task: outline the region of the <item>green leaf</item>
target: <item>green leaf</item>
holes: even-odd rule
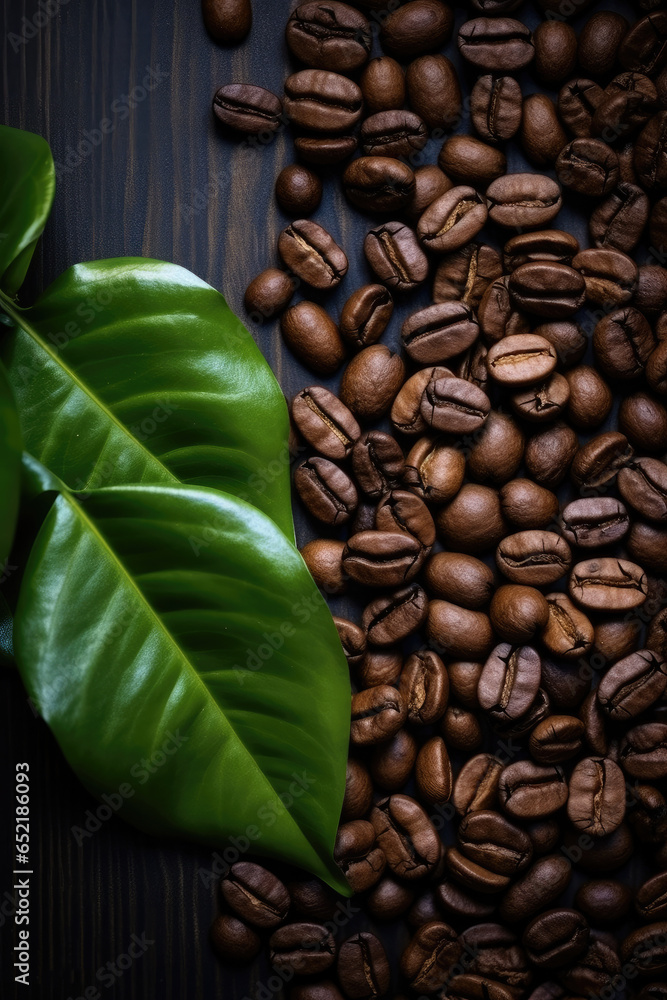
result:
[[[55,170],[50,148],[44,139],[32,133],[0,125],[0,189],[2,196],[0,203],[0,288],[13,298],[23,282],[38,239],[42,232],[49,215],[55,191]]]
[[[18,414],[12,392],[4,370],[0,364],[0,583],[5,573],[7,561],[13,541],[18,512],[20,489],[22,445]]]
[[[344,893],[348,888],[331,856],[344,791],[351,694],[346,663],[331,617],[299,554],[269,518],[238,499],[214,491],[174,485],[103,488],[82,501],[64,490],[51,507],[30,555],[22,585],[15,622],[15,656],[29,694],[54,733],[69,763],[89,789],[99,796],[131,786],[118,815],[152,833],[186,836],[223,848],[228,837],[249,837],[253,851],[301,865]]]
[[[0,295],[0,303],[17,326],[0,340],[2,353],[19,408],[26,449],[75,491],[129,484],[182,482],[216,488],[244,499],[273,518],[292,541],[294,537],[290,501],[288,411],[280,387],[248,331],[228,307],[223,296],[193,274],[175,265],[147,259],[124,258],[77,265],[58,278],[30,309],[20,309]]]

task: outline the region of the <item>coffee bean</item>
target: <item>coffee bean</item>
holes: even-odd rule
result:
[[[632,183],[620,182],[607,199],[594,209],[589,220],[590,233],[595,246],[602,248],[615,248],[629,255],[634,251],[649,220],[650,204],[648,197],[640,187]]]
[[[419,569],[423,560],[423,548],[417,539],[406,533],[382,531],[362,531],[348,539],[343,555],[343,570],[353,579],[366,586],[385,587],[395,587],[407,582],[415,576]]]
[[[451,969],[459,960],[462,950],[457,934],[450,925],[439,921],[433,921],[425,924],[419,928],[401,956],[400,969],[408,982],[411,990],[421,993],[432,993],[438,991],[446,982]]]
[[[467,857],[492,871],[502,875],[516,875],[528,866],[532,858],[532,844],[527,834],[499,813],[486,810],[466,814],[460,825],[457,834],[461,849]]]
[[[505,270],[510,273],[524,265],[545,262],[563,265],[571,265],[573,259],[579,252],[579,241],[569,233],[554,229],[548,229],[530,233],[521,233],[506,242],[503,252],[503,259]]]
[[[391,738],[403,725],[407,716],[407,711],[404,701],[396,689],[387,685],[380,685],[358,692],[352,696],[352,711],[351,740],[354,745],[372,745]]]
[[[540,684],[541,668],[541,660],[536,650],[529,646],[514,647],[509,643],[501,643],[493,651],[487,660],[480,676],[478,688],[478,698],[480,707],[496,716],[514,720],[528,710],[536,695]]]
[[[527,158],[536,168],[551,167],[568,141],[567,136],[560,122],[554,102],[545,94],[531,94],[524,99],[521,127],[519,137],[522,148]]]
[[[399,678],[403,663],[403,658],[399,649],[391,648],[379,648],[367,647],[366,652],[357,670],[357,674],[360,684],[364,687],[370,687],[382,684],[390,685],[395,683]]]
[[[286,917],[290,904],[290,896],[283,883],[273,874],[257,864],[241,861],[232,865],[228,873],[221,881],[221,891],[225,900],[241,918],[257,927],[270,928],[278,926]]]
[[[667,465],[655,458],[638,458],[630,460],[624,468],[620,470],[618,477],[618,488],[624,500],[642,517],[652,521],[667,522]]]
[[[333,936],[325,926],[312,923],[291,923],[283,926],[274,931],[269,940],[270,960],[274,968],[291,975],[308,975],[320,973],[331,967],[334,961],[336,948]]]
[[[649,237],[652,245],[659,248],[664,247],[665,239],[664,234],[667,221],[667,197],[664,197],[654,204],[649,219]]]
[[[405,461],[404,481],[411,491],[424,500],[435,503],[444,503],[453,498],[461,487],[465,472],[465,458],[462,452],[437,440],[433,441],[430,437],[423,437],[411,449]]]
[[[640,714],[652,706],[663,694],[667,686],[667,664],[657,655],[650,650],[640,650],[618,661],[603,676],[597,689],[598,701],[604,711],[615,721],[623,722]]]
[[[363,151],[367,156],[409,157],[414,152],[418,152],[425,146],[428,136],[426,125],[420,117],[412,112],[399,109],[376,113],[363,121],[360,133],[360,139]]]
[[[469,135],[455,135],[445,141],[438,156],[438,164],[443,171],[456,182],[484,189],[493,180],[507,172],[507,163],[505,155],[499,150]]]
[[[625,536],[630,526],[626,509],[621,502],[611,497],[592,497],[573,501],[564,508],[562,515],[562,528],[565,539],[572,544],[585,548],[594,548],[617,541]]]
[[[448,666],[448,673],[450,681],[450,690],[452,698],[461,703],[465,708],[474,709],[478,708],[477,688],[483,667],[483,663],[472,661],[453,661]]]
[[[401,729],[389,740],[375,746],[373,750],[370,762],[371,774],[376,785],[388,792],[399,791],[407,782],[411,774],[417,755],[417,744],[413,735],[407,729]]]
[[[436,303],[460,299],[472,308],[477,309],[489,284],[502,275],[502,266],[498,252],[489,246],[472,242],[442,258],[435,275],[433,291],[433,298]]]
[[[433,870],[439,861],[441,846],[437,833],[426,813],[415,800],[405,795],[393,795],[378,802],[371,812],[371,821],[375,830],[378,844],[383,849],[389,866],[393,873],[403,879],[409,880],[421,878]]]
[[[401,387],[405,374],[405,367],[401,357],[383,344],[374,344],[360,351],[348,364],[342,376],[340,392],[341,398],[345,405],[362,421],[373,421],[378,419],[388,411]]]
[[[552,814],[564,805],[568,796],[568,785],[562,769],[557,766],[543,766],[524,759],[508,766],[500,774],[498,790],[501,806],[509,815],[519,819],[534,819]]]
[[[613,662],[621,659],[638,649],[641,624],[636,620],[625,621],[613,620],[598,622],[595,627],[595,650],[603,655],[606,660]]]
[[[628,32],[629,25],[626,19],[621,15],[611,11],[602,11],[592,16],[586,23],[579,38],[578,55],[579,65],[585,73],[592,77],[604,77],[612,72],[616,61],[619,46]]]
[[[471,186],[456,186],[431,203],[419,220],[417,230],[421,242],[426,248],[435,252],[444,253],[457,250],[472,239],[483,227],[487,218],[487,208],[485,198]]]
[[[322,387],[314,386],[303,390],[292,400],[291,415],[297,428],[308,443],[326,457],[336,460],[342,460],[348,456],[361,433],[359,426],[350,411],[333,393]]]
[[[494,574],[490,567],[475,557],[460,553],[440,552],[430,557],[424,569],[425,585],[434,596],[473,610],[479,610],[488,604],[494,592]]]
[[[258,323],[266,319],[270,319],[284,310],[291,300],[296,287],[296,282],[291,276],[276,268],[268,268],[251,281],[246,290],[244,298],[244,307]]]
[[[579,563],[572,569],[569,582],[570,595],[583,607],[591,610],[614,611],[629,610],[643,604],[646,599],[648,588],[646,576],[641,567],[622,559],[606,557]]]
[[[552,523],[558,512],[558,499],[552,492],[543,488],[530,480],[521,478],[512,480],[504,485],[500,491],[500,498],[504,515],[513,526],[523,529],[542,528]]]
[[[427,307],[409,316],[403,324],[401,335],[404,347],[411,359],[420,364],[437,364],[461,353],[473,344],[479,333],[479,328],[473,316],[471,308],[462,302],[446,302]]]
[[[649,924],[632,932],[622,941],[620,954],[623,962],[627,962],[637,967],[644,977],[667,970],[667,947],[665,943],[665,936],[667,932],[667,922],[663,921]]]
[[[532,972],[529,968],[525,953],[512,931],[496,923],[488,923],[466,928],[461,935],[461,941],[468,954],[474,956],[468,968],[469,972],[490,980],[511,990],[525,991],[532,983]]]
[[[241,133],[251,135],[262,133],[275,133],[281,126],[282,103],[274,94],[263,88],[245,84],[227,84],[216,91],[213,100],[213,111],[218,120],[224,125]]]
[[[667,188],[667,112],[661,111],[652,117],[641,132],[636,141],[634,156],[634,163],[640,183],[650,193],[663,194]],[[667,54],[667,38],[665,44],[665,50]]]
[[[536,860],[526,872],[508,888],[503,897],[499,912],[502,919],[511,923],[522,922],[531,918],[542,910],[551,906],[567,888],[572,878],[572,866],[566,858],[558,854],[550,854]]]
[[[366,907],[372,916],[381,921],[392,921],[404,916],[413,904],[415,899],[415,893],[413,889],[391,876],[384,876],[371,891],[366,900]]]
[[[421,800],[429,804],[434,804],[448,802],[451,796],[453,781],[451,764],[444,740],[438,736],[432,736],[421,748],[417,757],[415,772],[416,785]]]
[[[545,586],[559,580],[570,568],[572,556],[568,543],[555,532],[540,530],[528,530],[509,535],[500,542],[496,551],[496,561],[501,572],[513,582],[530,586]]]
[[[403,474],[404,462],[402,450],[395,439],[383,431],[374,430],[361,434],[352,451],[352,466],[357,483],[366,496],[376,500],[399,484]]]
[[[342,562],[342,555],[345,543],[329,539],[314,539],[301,548],[300,552],[317,586],[327,594],[332,595],[339,595],[345,593],[347,589],[347,576],[343,573]]]
[[[553,489],[561,483],[567,474],[578,447],[578,438],[573,429],[560,422],[555,425],[532,435],[526,444],[525,459],[527,472],[538,484]]]
[[[428,600],[423,589],[415,584],[397,591],[393,595],[378,598],[370,603],[363,612],[362,623],[367,632],[369,641],[378,646],[391,646],[414,632],[424,623],[428,613]]]
[[[362,286],[350,296],[343,307],[340,319],[340,332],[344,338],[356,347],[366,347],[380,339],[391,317],[393,310],[393,301],[390,293],[384,286],[375,284]]]
[[[422,56],[410,63],[406,73],[406,80],[409,102],[414,111],[425,123],[430,130],[455,128],[461,114],[462,102],[461,90],[455,67],[446,56],[439,54]]]
[[[282,170],[277,179],[275,189],[277,201],[284,212],[290,215],[301,217],[312,214],[320,204],[322,195],[322,183],[319,177],[312,171],[300,165],[292,164]]]
[[[593,846],[582,852],[578,865],[584,872],[595,875],[615,871],[627,863],[634,853],[635,845],[630,831],[627,824],[622,824],[617,830],[605,837],[598,838],[593,841]],[[582,836],[578,831],[565,833],[565,846],[572,854],[572,848]]]
[[[294,986],[290,992],[290,1000],[343,1000],[343,996],[338,989],[335,984],[329,981],[322,981],[312,984],[303,984]]]
[[[335,287],[347,272],[348,266],[347,257],[328,232],[314,222],[303,219],[294,222],[281,233],[278,242],[278,251],[285,265],[306,283],[316,288],[323,289]]]
[[[522,940],[530,961],[541,969],[551,969],[560,968],[570,963],[585,951],[588,944],[590,929],[583,915],[572,909],[551,909],[533,919],[525,929]]]
[[[369,232],[364,241],[364,253],[370,266],[377,276],[391,288],[402,292],[411,290],[426,280],[428,273],[428,260],[420,246],[414,231],[401,222],[389,222]]]
[[[509,280],[510,294],[516,307],[537,316],[564,319],[576,312],[583,303],[587,286],[585,280],[577,270],[564,264],[550,262],[534,261],[519,266],[512,273]],[[496,345],[495,349],[499,350],[500,346]]]
[[[618,54],[620,63],[625,69],[645,73],[652,76],[660,71],[667,63],[667,17],[664,11],[659,11],[638,20],[624,38],[620,46]]]
[[[395,489],[384,496],[376,509],[376,527],[379,532],[396,532],[415,537],[422,547],[425,557],[435,541],[436,534],[432,515],[423,501],[410,491]]]
[[[448,996],[453,1000],[489,1000],[511,1000],[514,995],[512,990],[493,980],[483,976],[466,973],[459,975],[453,976],[448,985]]]
[[[632,777],[647,780],[661,779],[667,776],[667,724],[658,722],[649,722],[637,726],[627,731],[621,744],[620,755],[620,763],[626,773]]]
[[[503,765],[499,759],[488,753],[483,753],[471,758],[464,764],[455,781],[452,798],[452,802],[457,813],[462,816],[474,811],[494,808],[498,801],[498,791],[500,775],[503,769]]]
[[[526,173],[512,173],[499,178],[492,182],[486,192],[490,218],[499,225],[509,228],[536,228],[546,225],[555,217],[562,206],[561,190],[559,184],[545,175]]]
[[[211,926],[210,935],[211,944],[218,957],[227,963],[250,963],[259,953],[263,944],[258,933],[242,921],[231,915],[225,914],[216,918]]]
[[[646,376],[649,386],[657,393],[663,395],[667,394],[667,340],[662,340],[650,355],[646,365]]]
[[[450,658],[485,659],[488,655],[493,644],[493,634],[488,616],[481,612],[463,608],[449,602],[434,599],[430,603],[426,630],[430,642],[445,656]]]
[[[571,467],[571,478],[582,492],[597,489],[612,483],[620,470],[632,459],[633,451],[623,434],[611,431],[593,437],[577,451]]]
[[[632,891],[628,886],[618,881],[610,880],[597,880],[587,882],[578,889],[574,899],[574,904],[595,926],[617,923],[625,918],[632,904]]]
[[[531,332],[546,339],[555,347],[560,365],[565,368],[578,364],[584,356],[588,342],[580,326],[571,321],[542,323]]]
[[[248,34],[252,24],[252,8],[250,0],[202,0],[202,11],[204,22],[208,32],[216,41],[226,45],[234,45],[243,41]]]
[[[372,40],[369,23],[363,15],[345,3],[331,2],[304,2],[294,10],[287,24],[285,35],[287,44],[293,55],[308,66],[321,70],[333,70],[345,74],[352,73],[364,65],[370,52]]]
[[[339,980],[345,995],[353,1000],[376,1000],[388,991],[390,980],[390,967],[384,947],[376,936],[368,932],[362,931],[345,940],[340,947],[337,960],[337,971]]]
[[[663,920],[667,915],[667,872],[663,871],[645,881],[637,891],[635,904],[637,911],[642,918],[647,921]]]
[[[534,69],[539,80],[549,86],[556,86],[568,78],[575,68],[577,53],[577,36],[573,28],[564,21],[556,20],[545,20],[540,23],[533,32],[533,41],[535,50]]]
[[[498,491],[489,487],[475,484],[465,484],[454,499],[437,514],[436,523],[439,535],[448,548],[468,553],[478,553],[495,547],[508,530],[507,524],[503,516]]]
[[[482,139],[488,142],[503,142],[513,137],[519,129],[521,122],[523,97],[519,84],[513,77],[488,74],[478,78],[472,89],[470,97],[470,111],[473,125]]]
[[[390,414],[392,422],[398,431],[409,435],[422,434],[427,430],[428,426],[420,411],[423,393],[430,381],[451,375],[450,369],[440,366],[420,370],[408,379],[400,390],[395,399]]]
[[[515,19],[503,17],[499,18],[476,18],[464,23],[459,31],[458,40],[459,49],[463,57],[474,66],[489,72],[515,72],[527,66],[533,59],[534,51],[531,31],[528,27]]]
[[[567,415],[570,423],[582,430],[590,430],[599,426],[606,420],[612,407],[613,401],[613,395],[609,386],[594,367],[586,365],[579,365],[569,371],[565,375],[570,391],[570,395],[567,406]]]
[[[346,787],[341,816],[342,824],[352,820],[359,820],[366,814],[372,805],[373,787],[370,775],[365,765],[355,758],[350,758],[347,763],[346,776]]]
[[[329,136],[325,137],[303,136],[297,136],[294,141],[295,148],[300,157],[306,162],[315,165],[332,165],[337,164],[349,158],[357,148],[357,140],[355,136]]]
[[[285,80],[285,112],[292,124],[296,127],[320,133],[338,133],[351,130],[361,118],[363,104],[362,92],[356,83],[341,74],[322,69],[306,69],[293,74]]]
[[[655,347],[655,341],[650,325],[641,312],[630,305],[610,313],[601,319],[596,325],[593,338],[593,344],[596,358],[602,370],[611,377],[628,379],[636,377],[642,373]]]
[[[585,758],[577,763],[570,777],[567,807],[568,817],[574,826],[593,837],[602,837],[611,833],[619,827],[625,817],[625,781],[622,771],[612,760],[603,758]]]
[[[479,340],[452,365],[453,374],[470,382],[486,393],[488,388],[488,373],[486,365],[488,350],[484,343]]]
[[[361,661],[365,653],[366,647],[366,637],[363,629],[350,620],[337,616],[332,616],[338,631],[340,640],[349,665],[353,667],[358,665]]]
[[[627,542],[627,553],[632,559],[641,563],[646,569],[651,570],[655,573],[663,574],[667,572],[667,529],[653,524],[644,524],[640,522],[634,522],[628,535]]]
[[[510,404],[513,410],[518,416],[535,423],[541,423],[553,421],[559,417],[569,401],[570,395],[570,387],[566,378],[559,373],[555,372],[546,380],[533,386],[520,390],[510,398]]]
[[[496,894],[506,889],[510,882],[510,877],[496,873],[471,860],[455,847],[447,847],[445,858],[447,869],[453,880],[472,892],[483,894]]]
[[[504,275],[489,284],[484,293],[478,308],[478,321],[484,338],[487,343],[492,344],[508,336],[527,334],[530,330],[530,324],[528,318],[514,308],[509,293],[509,275]]]
[[[587,197],[599,197],[611,193],[619,178],[619,170],[618,157],[612,149],[599,139],[587,138],[577,138],[562,149],[556,161],[555,168],[558,179],[562,185],[575,192]]]
[[[531,734],[529,744],[531,754],[538,763],[545,764],[558,764],[570,759],[580,752],[582,744],[585,727],[583,722],[575,717],[564,715],[551,715],[538,724]]]
[[[358,498],[356,489],[352,481],[343,470],[325,458],[312,457],[299,465],[294,475],[294,484],[300,498],[311,514],[320,521],[333,525],[343,524],[347,521],[357,506]]]
[[[387,156],[364,156],[352,161],[343,174],[343,188],[347,197],[355,206],[363,211],[379,213],[399,211],[411,201],[414,190],[414,175],[411,169],[401,161]]]
[[[363,72],[360,80],[366,111],[371,115],[384,111],[401,109],[405,103],[406,89],[404,73],[398,62],[389,56],[380,56],[370,60]]]
[[[618,415],[619,430],[624,433],[634,447],[650,453],[664,451],[667,447],[667,410],[661,403],[645,392],[640,391],[627,396],[621,403]]]
[[[447,746],[452,749],[463,751],[466,755],[476,752],[480,747],[483,741],[483,736],[480,722],[475,714],[461,707],[450,705],[447,709],[441,725],[441,732]]]
[[[437,0],[415,0],[411,5],[393,10],[384,21],[380,33],[380,41],[383,49],[392,55],[405,59],[440,49],[450,38],[453,26],[453,12],[448,5]]]
[[[543,594],[534,588],[513,584],[506,584],[498,588],[493,597],[490,608],[491,623],[497,635],[507,642],[519,645],[530,642],[538,631],[546,625],[549,614],[549,607]]]
[[[400,676],[399,689],[407,708],[408,721],[414,725],[429,725],[439,720],[446,710],[449,691],[449,682],[445,665],[438,655],[430,650],[410,654]]]
[[[426,424],[438,431],[454,434],[459,433],[470,433],[479,429],[486,420],[491,408],[489,399],[484,392],[471,383],[452,376],[446,376],[442,378],[432,378],[424,390],[420,407],[421,414]]]
[[[407,212],[411,220],[416,222],[430,204],[453,187],[453,182],[434,164],[429,164],[418,168],[414,171],[415,187],[412,199],[409,205]]]
[[[639,267],[637,286],[634,298],[634,306],[646,316],[652,319],[657,318],[667,307],[667,270],[661,266],[648,264]],[[661,336],[660,330],[656,328],[656,334],[659,340],[664,340],[664,331]]]

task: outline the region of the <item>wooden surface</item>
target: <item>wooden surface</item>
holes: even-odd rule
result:
[[[19,34],[38,9],[32,0],[5,0],[3,15],[2,107],[4,123],[38,132],[50,142],[59,171],[55,205],[24,291],[29,301],[65,268],[79,261],[124,255],[148,256],[179,262],[224,292],[233,308],[242,315],[242,296],[249,279],[276,260],[276,236],[287,220],[276,208],[271,188],[280,167],[292,161],[292,143],[285,129],[267,145],[233,142],[218,129],[209,107],[215,87],[233,80],[261,84],[280,94],[289,63],[282,36],[291,0],[254,0],[255,23],[249,41],[236,49],[219,48],[205,33],[197,0],[59,0],[58,11],[23,44],[11,44],[10,33]],[[270,974],[264,957],[250,974],[223,970],[210,951],[206,934],[217,905],[214,884],[205,884],[197,871],[211,868],[211,852],[186,845],[166,845],[142,836],[114,816],[78,845],[72,832],[96,806],[71,774],[43,723],[34,717],[13,671],[0,670],[3,802],[10,803],[10,782],[17,761],[29,761],[32,778],[32,986],[28,989],[13,984],[13,921],[0,915],[3,996],[59,1000],[86,995],[141,1000],[188,1000],[251,997]],[[349,255],[351,269],[341,288],[327,299],[335,316],[353,289],[369,279],[360,244],[370,220],[349,209],[334,175],[325,175],[325,197],[315,217],[330,229]],[[276,323],[252,330],[288,396],[316,380],[282,348]],[[126,951],[134,933],[153,942],[119,977],[96,978],[98,970]],[[3,822],[0,914],[7,913],[12,882],[11,828]],[[430,299],[426,286],[398,308],[386,342],[397,344],[401,318]],[[77,155],[76,148],[107,118],[114,126],[101,142]],[[585,238],[584,217],[571,215],[557,222]],[[517,14],[534,27],[539,17],[528,2]],[[632,16],[629,3],[598,3],[593,9],[616,9]],[[434,139],[425,150],[423,162],[434,162],[441,142]],[[515,147],[510,150],[510,170],[526,167]],[[299,542],[315,532],[299,515]],[[526,90],[537,89],[528,76]],[[465,18],[459,5],[457,24]]]

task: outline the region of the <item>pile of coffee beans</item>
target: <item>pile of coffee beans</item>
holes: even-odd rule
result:
[[[301,454],[294,475],[295,490],[318,531],[301,552],[322,591],[360,603],[359,619],[336,618],[353,685],[347,786],[334,857],[355,894],[357,921],[335,921],[337,898],[317,880],[283,879],[244,859],[221,881],[226,912],[214,924],[213,941],[223,958],[251,960],[267,939],[271,963],[296,1000],[440,995],[460,1000],[666,1000],[667,989],[667,583],[667,269],[667,11],[659,1],[641,0],[634,24],[613,11],[597,10],[576,33],[566,17],[591,5],[584,0],[539,0],[545,18],[534,31],[515,18],[522,0],[469,0],[465,14],[440,0],[362,3],[304,2],[290,14],[285,37],[295,66],[281,98],[252,84],[226,84],[215,94],[213,111],[234,132],[270,136],[286,125],[293,131],[296,161],[277,177],[275,198],[292,220],[277,240],[279,262],[251,281],[244,302],[253,321],[278,317],[286,346],[315,377],[341,376],[336,393],[313,380],[290,403]],[[362,247],[344,248],[314,218],[322,196],[322,176],[339,184],[351,210],[372,217]],[[349,249],[366,257],[369,283],[351,289],[339,316],[326,306],[326,293],[346,280]],[[400,352],[383,344],[396,305],[429,281],[432,295],[402,321]],[[589,246],[556,226],[564,203],[588,218]],[[423,151],[434,138],[442,142],[436,163],[423,163]],[[375,932],[390,920],[393,958]],[[510,170],[517,146],[532,169]]]

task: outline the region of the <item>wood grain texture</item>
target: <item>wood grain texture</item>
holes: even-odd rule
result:
[[[56,13],[24,44],[10,42],[39,9],[32,0],[5,0],[3,7],[2,113],[4,123],[38,132],[50,142],[59,172],[55,206],[23,293],[28,301],[67,267],[79,261],[125,255],[143,255],[179,262],[224,292],[235,311],[243,316],[242,295],[251,278],[275,261],[278,231],[289,221],[275,205],[272,188],[280,168],[293,160],[291,139],[285,129],[267,144],[230,140],[214,121],[209,104],[216,86],[235,80],[264,85],[278,94],[291,67],[283,39],[283,26],[294,4],[287,0],[254,0],[254,25],[247,43],[229,51],[207,37],[196,0],[61,0]],[[187,1000],[254,997],[259,983],[268,984],[269,996],[283,996],[264,956],[249,972],[223,969],[209,950],[207,929],[218,907],[215,883],[205,883],[197,872],[211,868],[211,852],[188,845],[160,843],[137,833],[116,816],[102,822],[99,831],[77,843],[73,832],[98,805],[75,780],[43,723],[34,716],[13,670],[1,669],[3,804],[10,803],[15,762],[28,761],[32,777],[32,985],[28,991],[12,982],[15,930],[10,916],[14,831],[3,822],[0,921],[3,997],[65,1000],[97,986],[101,998]],[[346,297],[370,277],[360,245],[371,220],[349,210],[334,173],[324,171],[324,201],[314,217],[329,229],[349,254],[350,273],[335,294],[313,296],[337,316]],[[317,380],[285,351],[276,323],[251,329],[288,396]],[[97,972],[126,951],[134,933],[153,942],[127,970],[100,980]],[[399,305],[386,341],[397,346],[402,317],[430,300],[428,287]],[[585,238],[585,216],[571,214],[556,222]],[[393,954],[406,940],[406,930],[393,928],[384,934]],[[298,532],[302,543],[316,531],[299,513]],[[599,3],[593,9],[617,9],[632,18],[630,3]],[[531,26],[539,22],[536,10],[527,2],[519,13]],[[441,140],[431,140],[421,162],[435,162]],[[510,148],[510,169],[526,169],[519,150]],[[113,125],[109,133],[93,146],[105,118]],[[359,915],[340,932],[341,939],[363,922]],[[336,611],[350,610],[345,601],[336,601]],[[528,76],[526,90],[537,89]],[[458,6],[457,25],[465,18]],[[451,43],[445,51],[456,59]]]

